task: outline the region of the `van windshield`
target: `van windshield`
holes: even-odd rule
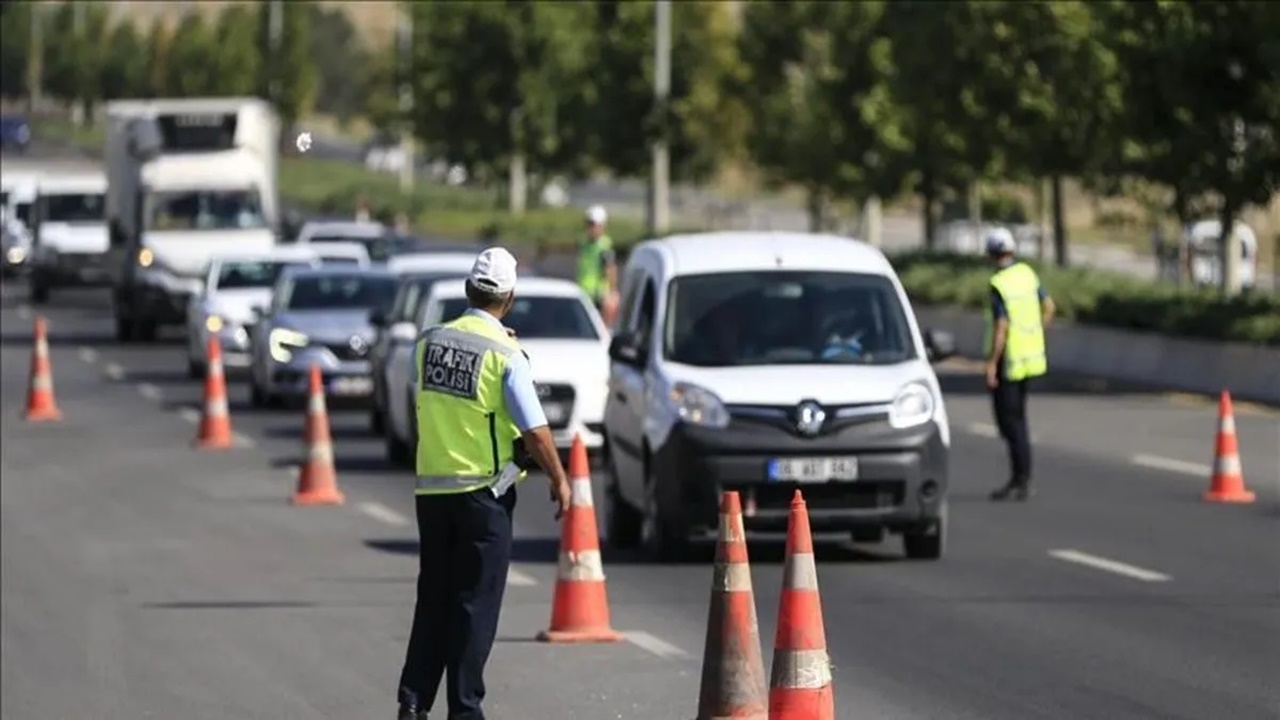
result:
[[[175,230],[203,230],[260,229],[266,227],[258,192],[249,190],[196,190],[192,191],[158,192],[150,195],[148,205],[148,229],[160,231]]]
[[[86,194],[67,194],[47,195],[42,197],[44,221],[72,223],[81,222],[105,222],[105,195],[100,193],[88,193]]]
[[[916,353],[903,307],[893,284],[884,276],[852,273],[804,271],[767,271],[684,276],[673,280],[670,286],[663,349],[665,358],[674,362],[705,367],[829,364],[889,365],[916,358]]]

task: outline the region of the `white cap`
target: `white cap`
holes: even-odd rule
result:
[[[470,282],[480,289],[499,294],[509,293],[515,288],[517,276],[517,260],[506,248],[492,247],[484,250],[477,256],[469,276]]]
[[[1008,229],[1001,227],[996,227],[988,230],[985,237],[985,248],[987,253],[992,254],[1000,254],[1013,253],[1016,248],[1015,240],[1012,234]]]
[[[602,225],[606,223],[607,219],[607,212],[603,206],[599,205],[593,205],[586,210],[585,217],[588,223]]]

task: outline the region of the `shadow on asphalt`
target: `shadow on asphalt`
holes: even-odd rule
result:
[[[345,423],[339,424],[330,422],[330,437],[335,440],[365,440],[381,438],[372,433],[367,422],[363,424],[353,423]],[[277,439],[293,439],[302,437],[304,416],[300,415],[297,423],[288,425],[276,425],[262,429],[262,433],[266,438]]]
[[[236,610],[253,609],[292,609],[313,608],[318,607],[316,603],[305,601],[176,601],[172,602],[142,603],[140,607],[147,609],[190,610],[217,610],[232,609]]]
[[[72,346],[103,347],[117,344],[113,335],[94,333],[65,333],[51,332],[48,341],[51,346],[57,347]],[[0,335],[0,346],[14,346],[31,347],[33,339],[32,330],[29,323],[23,323],[24,329],[20,332],[7,332]],[[16,323],[5,322],[6,327],[16,327]]]

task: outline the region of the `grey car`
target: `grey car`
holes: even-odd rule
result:
[[[288,270],[277,281],[269,308],[259,313],[251,329],[251,402],[256,407],[277,405],[283,400],[297,400],[306,396],[311,365],[317,365],[322,372],[326,394],[332,397],[368,402],[373,390],[369,353],[374,340],[374,329],[369,322],[371,310],[388,310],[397,288],[397,276],[385,270],[344,266],[330,266],[312,269]]]

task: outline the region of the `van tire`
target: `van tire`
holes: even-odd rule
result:
[[[904,551],[907,558],[913,560],[939,560],[945,553],[947,542],[948,524],[948,510],[945,501],[936,518],[906,532],[902,536]]]
[[[50,295],[50,288],[48,283],[41,273],[36,272],[31,275],[29,282],[29,289],[30,301],[34,304],[44,304],[48,302]]]
[[[636,549],[640,545],[643,519],[641,512],[632,506],[622,497],[612,459],[605,456],[604,467],[608,481],[605,491],[606,497],[606,540],[611,547],[624,550]]]
[[[650,463],[646,463],[646,506],[641,512],[641,544],[647,556],[660,563],[668,563],[680,560],[686,557],[689,546],[688,532],[668,514],[661,501],[661,495],[657,487],[658,479]]]

